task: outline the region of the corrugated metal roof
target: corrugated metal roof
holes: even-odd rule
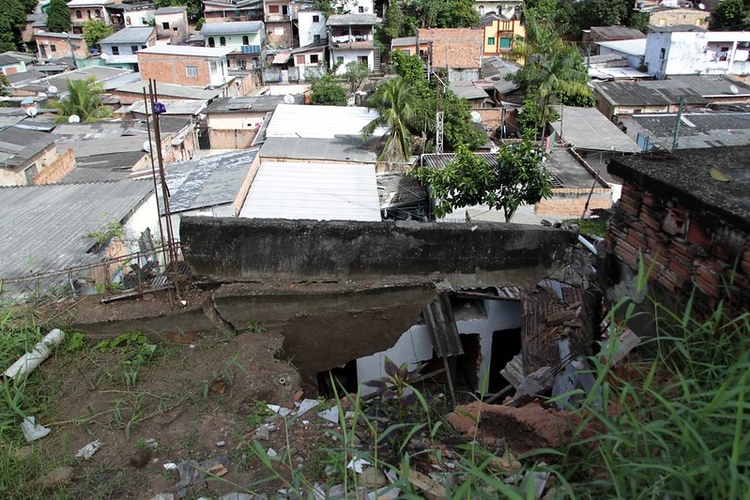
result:
[[[128,27],[120,30],[100,41],[99,44],[145,44],[154,32],[154,28],[149,26],[147,27]]]
[[[271,119],[265,137],[333,138],[339,135],[357,135],[363,127],[379,116],[375,110],[371,111],[363,107],[325,106],[306,106],[283,104],[278,105]],[[378,129],[374,135],[380,136],[385,134],[386,129]]]
[[[614,151],[628,153],[633,153],[641,151],[637,144],[595,108],[586,108],[567,106],[555,106],[560,120],[551,124],[564,141],[570,143],[574,148],[601,151]]]
[[[720,146],[741,146],[750,143],[750,113],[738,112],[724,112],[707,111],[695,113],[689,112],[683,114],[678,147],[682,149],[715,147]],[[643,135],[648,137],[650,142],[666,148],[672,147],[674,129],[676,121],[676,113],[668,114],[645,114],[622,116],[622,120],[634,134],[640,131]]]
[[[140,50],[138,54],[155,54],[172,55],[198,57],[207,58],[222,57],[232,52],[235,48],[227,47],[201,47],[182,45],[165,45],[155,45],[148,48]]]
[[[222,89],[215,89],[211,90],[200,87],[161,83],[157,83],[156,88],[157,95],[161,97],[171,97],[183,99],[210,100],[217,97],[222,93]],[[148,90],[148,82],[140,81],[129,83],[121,86],[116,89],[118,92],[135,93],[142,95],[144,89]]]
[[[213,22],[205,23],[199,33],[204,36],[226,35],[235,34],[256,33],[266,30],[263,21],[245,21],[243,22]]]
[[[379,18],[373,14],[335,14],[328,17],[326,24],[330,26],[337,26],[374,25],[379,22]]]
[[[46,133],[33,131],[11,126],[0,131],[0,164],[11,167],[21,165],[29,161],[30,159],[39,154],[55,142],[55,137]]]
[[[165,105],[166,109],[165,115],[197,115],[206,108],[207,101],[201,100],[173,99],[159,99],[159,102]],[[140,100],[132,104],[127,110],[131,113],[146,114],[146,106],[144,102]],[[148,106],[148,112],[152,111],[150,103]]]
[[[341,136],[331,139],[310,139],[270,137],[265,140],[260,153],[262,158],[277,159],[283,158],[303,160],[315,160],[375,163],[377,159],[377,154],[372,140],[367,144],[363,144],[361,137],[357,135]]]
[[[449,89],[459,97],[469,100],[482,99],[488,98],[488,94],[483,90],[476,87],[473,82],[456,82],[454,81],[449,83]]]
[[[151,181],[122,180],[117,182],[34,186],[7,188],[0,188],[0,233],[4,234],[0,242],[0,276],[4,278],[19,277],[34,273],[58,271],[72,266],[100,261],[101,257],[88,252],[97,241],[86,234],[103,231],[110,222],[122,222],[152,191],[153,185]]]
[[[263,162],[254,180],[239,217],[293,219],[381,221],[375,170],[375,165],[355,165],[293,162]]]
[[[171,164],[167,166],[166,176],[170,194],[170,210],[175,213],[233,203],[238,194],[258,151],[256,147],[256,149],[240,150],[218,155],[214,155],[191,161]]]

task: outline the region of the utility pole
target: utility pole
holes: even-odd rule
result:
[[[680,97],[679,105],[675,127],[672,148],[672,152],[678,149],[679,143],[679,137],[680,125],[682,117],[684,105],[684,97]]]

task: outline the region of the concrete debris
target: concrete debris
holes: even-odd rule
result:
[[[279,405],[267,404],[268,409],[282,416],[286,416],[291,415],[292,411],[291,409],[280,406]]]
[[[215,444],[216,447],[222,447],[226,446],[226,441],[222,440],[221,441],[217,441]]]
[[[616,365],[640,343],[640,339],[631,329],[627,329],[618,336],[617,345],[617,350],[609,361],[608,357],[612,350],[611,343],[611,339],[606,339],[602,344],[601,352],[602,352],[600,360],[604,363],[610,362],[612,366]]]
[[[47,489],[53,489],[68,483],[72,480],[74,473],[73,467],[65,466],[63,467],[58,467],[39,479],[37,484],[42,488]]]
[[[143,441],[143,446],[146,448],[155,448],[158,446],[158,442],[156,439],[152,438],[148,438]]]
[[[262,425],[255,431],[254,435],[254,439],[259,440],[266,441],[270,439],[270,428],[266,425]]]
[[[178,469],[178,467],[176,463],[168,462],[169,463],[164,463],[163,466],[165,470],[174,470]]]
[[[245,493],[237,492],[234,492],[223,495],[220,500],[253,500],[258,497]]]
[[[27,442],[32,442],[42,438],[49,434],[51,432],[51,428],[47,428],[40,424],[37,424],[34,416],[29,416],[24,418],[20,425],[24,436]]]
[[[297,416],[301,416],[309,410],[317,406],[320,402],[316,399],[304,399],[299,403],[299,407],[297,409]]]
[[[550,477],[550,473],[542,471],[533,471],[526,474],[531,474],[534,485],[534,496],[535,500],[540,500],[544,492],[548,481]],[[541,467],[546,467],[547,463],[542,462],[538,464]]]
[[[504,368],[500,370],[501,375],[511,384],[516,388],[518,388],[524,378],[523,363],[522,355],[519,353],[508,362]]]
[[[85,460],[89,459],[100,449],[103,444],[100,440],[96,440],[89,443],[80,449],[77,453],[75,457],[77,458],[81,458]]]
[[[424,497],[429,500],[442,500],[447,498],[447,493],[445,487],[427,476],[415,470],[411,469],[408,472],[408,478],[409,482],[424,493]]]
[[[526,376],[519,386],[511,402],[507,403],[508,406],[517,407],[523,406],[531,401],[538,395],[540,395],[552,388],[555,378],[550,367],[543,367]]]
[[[154,496],[149,500],[174,500],[175,498],[174,494],[170,493],[162,493]]]
[[[202,481],[210,474],[218,476],[226,474],[230,459],[228,455],[223,455],[209,459],[199,463],[194,460],[187,460],[180,463],[177,467],[180,474],[180,481],[174,486],[178,491],[178,495],[181,499],[187,495],[187,488],[192,485]]]
[[[268,457],[278,457],[278,452],[276,452],[273,448],[269,448],[266,453]]]

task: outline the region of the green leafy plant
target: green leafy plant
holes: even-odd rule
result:
[[[267,331],[265,327],[261,322],[254,320],[249,320],[246,325],[246,331],[251,333],[262,334]]]
[[[92,238],[100,245],[105,243],[114,238],[121,238],[125,233],[125,228],[120,221],[113,221],[107,224],[105,230],[87,233],[84,237],[87,238]]]

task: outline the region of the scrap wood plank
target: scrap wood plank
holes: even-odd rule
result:
[[[411,469],[410,468],[408,478],[409,482],[424,492],[425,496],[428,500],[443,500],[447,498],[447,493],[445,487],[441,485],[428,476],[425,475],[415,470]]]

